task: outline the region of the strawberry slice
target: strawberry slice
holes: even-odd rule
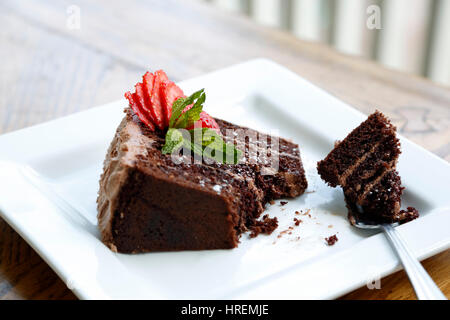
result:
[[[155,77],[152,73],[147,71],[144,75],[143,78],[143,82],[136,85],[136,93],[138,90],[143,92],[142,93],[142,94],[144,101],[143,107],[148,113],[153,123],[156,124],[157,122],[156,118],[153,115],[151,109],[152,109],[151,102],[151,96],[153,89],[155,78]]]
[[[146,93],[144,88],[144,84],[138,82],[135,86],[135,91],[134,95],[135,95],[141,109],[141,112],[145,113],[148,119],[155,125],[156,125],[156,121],[153,116],[151,112],[151,107],[148,101],[149,100],[146,96]]]
[[[148,114],[143,110],[141,108],[140,104],[139,99],[136,94],[136,93],[131,94],[130,92],[126,92],[124,95],[129,102],[129,104],[132,109],[143,123],[146,125],[154,132],[155,128],[153,124],[148,117]]]
[[[214,130],[219,134],[221,134],[219,125],[217,123],[209,114],[204,111],[200,112],[200,117],[198,121],[192,126],[185,129],[189,130],[194,129],[195,125],[199,126],[203,128],[209,128]],[[185,110],[185,112],[188,107],[190,109],[189,105]]]
[[[156,126],[162,130],[166,127],[165,124],[163,108],[160,97],[160,91],[161,83],[168,81],[167,75],[161,70],[159,70],[154,73],[154,82],[152,90],[150,96],[149,94],[150,102],[151,106],[150,107],[151,114],[155,121],[154,122]]]
[[[155,130],[155,126],[151,119],[149,112],[140,104],[140,100],[136,92],[132,94],[132,97],[135,103],[135,104],[139,109],[140,113],[144,119],[144,121],[143,122],[149,127],[151,131],[154,131]]]
[[[137,83],[135,86],[135,93],[134,93],[136,98],[139,103],[139,106],[144,110],[148,112],[149,111],[146,106],[145,96],[142,83]]]
[[[169,127],[170,118],[172,114],[172,106],[175,101],[180,98],[185,96],[183,92],[174,82],[170,81],[166,81],[161,84],[160,95],[161,93],[161,100],[163,108],[165,119],[165,125]]]

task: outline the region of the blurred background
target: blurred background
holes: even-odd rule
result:
[[[450,142],[437,142],[435,135],[428,137],[426,141],[421,141],[424,132],[445,132],[445,141],[450,141],[450,0],[0,0],[0,134],[49,120],[123,98],[123,94],[147,70],[164,69],[173,81],[184,80],[251,59],[263,57],[277,62],[367,114],[376,107],[388,114],[399,127],[414,133],[416,142],[436,148],[445,145],[445,154],[450,153]]]
[[[450,0],[444,0],[196,0],[207,2],[231,13],[238,13],[247,15],[259,23],[278,28],[287,30],[301,39],[325,43],[344,53],[360,56],[375,60],[388,67],[414,74],[425,76],[438,83],[450,86]]]

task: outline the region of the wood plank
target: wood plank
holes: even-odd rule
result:
[[[184,0],[146,1],[131,0],[126,2],[76,0],[42,1],[6,0],[0,2],[0,18],[2,22],[0,56],[9,63],[3,64],[0,91],[0,132],[6,132],[119,99],[125,90],[141,76],[144,70],[164,68],[172,79],[182,80],[253,58],[263,56],[277,61],[365,113],[371,112],[376,107],[391,116],[402,134],[450,161],[450,90],[436,85],[427,80],[385,69],[372,62],[340,54],[326,46],[309,42],[299,41],[296,37],[273,29],[259,26],[240,15],[233,16],[214,8],[210,3]],[[0,219],[0,298],[69,298],[73,296],[61,281],[36,254],[4,221]],[[441,267],[450,265],[447,253],[432,258],[431,271],[439,283],[448,278],[448,269]],[[66,28],[67,16],[66,9],[71,5],[77,5],[81,10],[81,29],[74,30]],[[404,287],[383,285],[383,289],[371,297],[389,297],[389,290],[400,290]]]
[[[0,300],[7,299],[73,299],[77,298],[73,294],[59,278],[37,254],[6,222],[0,218]]]

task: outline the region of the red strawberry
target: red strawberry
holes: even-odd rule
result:
[[[151,98],[154,86],[155,81],[155,77],[152,73],[147,71],[144,75],[142,84],[138,83],[137,86],[141,85],[140,86],[142,90],[144,99],[144,108],[148,111],[149,115],[152,120],[153,123],[159,127],[157,118],[155,116],[153,110],[152,112],[152,107]],[[136,88],[136,93],[138,90],[138,88]]]
[[[154,72],[154,82],[152,90],[150,96],[149,94],[151,105],[150,110],[152,115],[155,120],[154,122],[156,126],[158,126],[162,131],[166,127],[165,122],[163,108],[160,97],[160,87],[162,82],[168,81],[167,75],[161,70]]]
[[[161,84],[161,91],[160,89],[161,96],[161,100],[165,117],[165,125],[168,126],[172,112],[172,106],[175,101],[181,97],[185,97],[184,93],[183,92],[176,84],[171,81],[166,81]]]
[[[125,95],[129,102],[129,104],[132,109],[143,123],[147,125],[150,129],[150,130],[154,131],[155,128],[153,124],[150,120],[147,113],[143,110],[140,108],[142,108],[140,104],[139,99],[136,94],[136,93],[131,94],[130,92],[126,92]]]
[[[138,82],[135,86],[135,94],[137,99],[138,99],[140,107],[148,114],[148,116],[153,123],[155,123],[155,122],[151,114],[148,101],[147,100],[146,93],[143,83]]]
[[[196,125],[199,126],[199,125],[203,128],[209,128],[215,130],[219,135],[220,133],[220,128],[216,121],[207,113],[204,111],[203,110],[200,114],[200,118],[197,122],[196,120]],[[185,129],[189,130],[194,129],[194,125]],[[192,106],[188,106],[185,110],[184,112],[186,111],[188,107],[190,108]]]
[[[144,123],[153,131],[157,126],[161,131],[169,126],[170,118],[172,114],[172,106],[175,101],[181,97],[185,97],[183,91],[174,83],[168,80],[167,76],[162,70],[158,70],[154,74],[147,72],[144,74],[142,83],[138,82],[135,86],[135,93],[126,92],[125,97],[129,100],[130,106],[141,120]],[[196,122],[197,126],[205,128],[211,128],[220,134],[220,129],[217,123],[210,115],[205,112],[200,112],[200,119]],[[184,108],[183,113],[192,108],[192,104]],[[192,125],[188,130],[194,128]]]
[[[154,126],[156,125],[156,121],[153,116],[151,112],[151,106],[149,103],[149,99],[146,94],[143,83],[138,82],[135,86],[135,93],[133,94],[139,105],[141,109],[141,112],[145,114],[148,120],[151,121]]]

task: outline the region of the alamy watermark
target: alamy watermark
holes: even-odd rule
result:
[[[67,7],[66,12],[67,16],[66,23],[66,27],[70,30],[80,30],[81,28],[81,10],[79,6],[75,5],[71,5]]]
[[[366,12],[368,16],[366,21],[366,25],[369,30],[378,30],[382,29],[381,22],[381,10],[380,6],[376,5],[371,5],[367,7]]]
[[[368,276],[366,280],[366,285],[369,290],[372,290],[377,289],[377,290],[381,289],[381,276],[377,269],[373,268],[370,268],[368,271]]]
[[[176,164],[184,164],[188,165],[193,163],[198,164],[202,163],[211,164],[215,163],[226,164],[237,164],[242,163],[259,166],[261,175],[275,175],[279,170],[280,158],[279,160],[280,146],[280,141],[277,130],[273,130],[268,134],[264,134],[253,130],[242,128],[238,129],[226,129],[221,138],[227,143],[224,149],[214,147],[213,145],[203,146],[202,141],[209,140],[202,137],[203,132],[199,129],[198,134],[192,134],[192,130],[178,129],[179,133],[182,137],[180,144],[171,153],[171,159]],[[240,158],[236,161],[234,149],[240,150]]]

